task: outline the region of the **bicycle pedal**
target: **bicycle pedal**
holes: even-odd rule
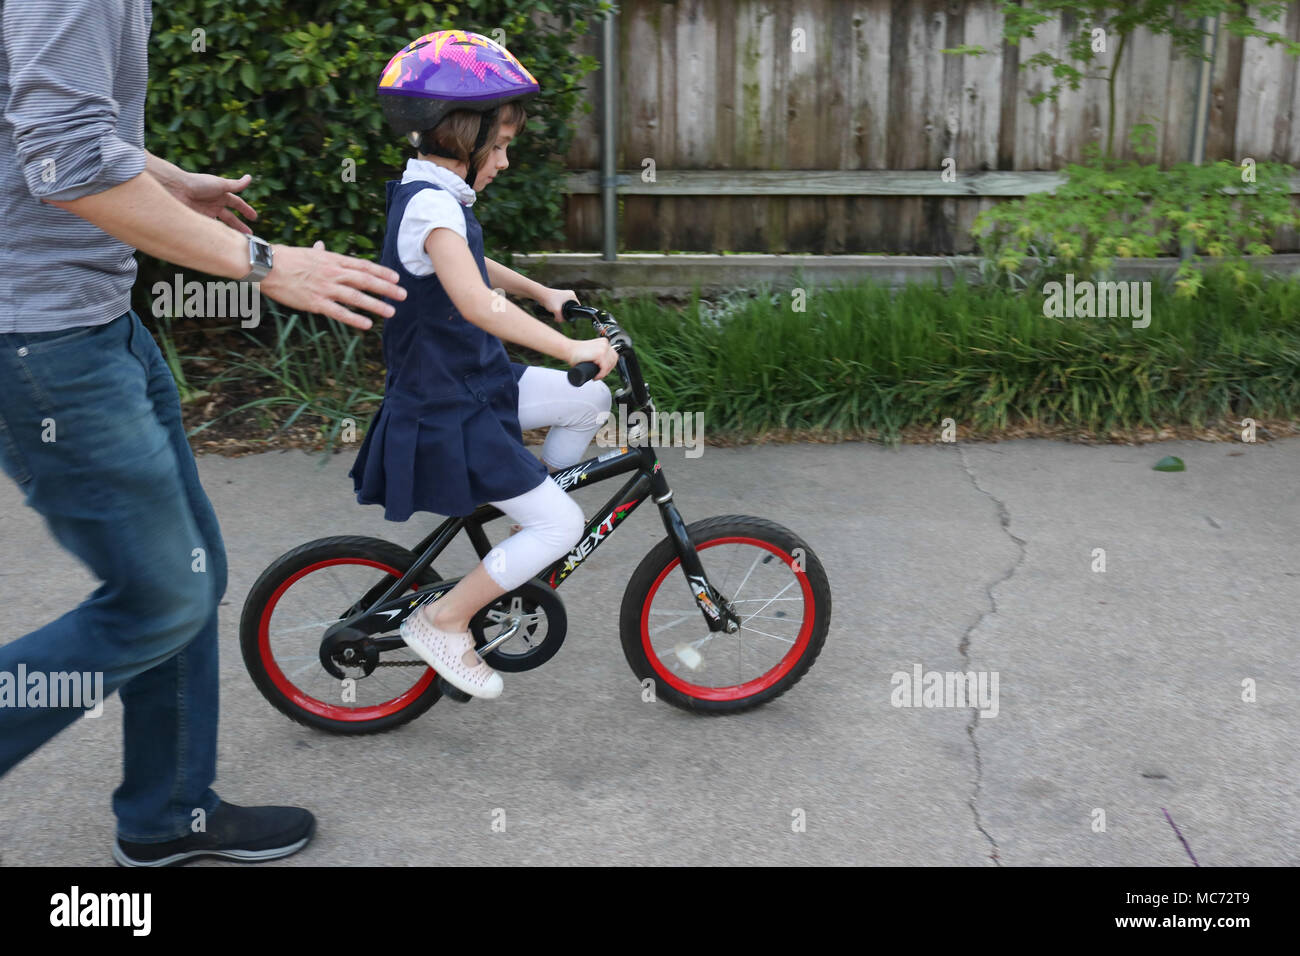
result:
[[[437,684],[443,695],[448,697],[460,703],[464,703],[468,702],[472,699],[472,695],[468,694],[453,686],[439,675],[436,679]]]

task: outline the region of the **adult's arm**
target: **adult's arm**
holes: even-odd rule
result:
[[[236,231],[185,206],[146,171],[147,153],[117,136],[118,105],[112,94],[113,75],[117,68],[127,6],[122,0],[64,0],[59,4],[30,0],[6,0],[2,8],[5,51],[9,60],[11,94],[5,115],[14,127],[14,149],[32,197],[76,214],[137,249],[172,263],[231,278],[240,278],[249,271],[248,241]],[[371,321],[347,307],[358,308],[386,317],[393,313],[392,307],[371,295],[405,299],[396,273],[377,264],[328,252],[318,243],[311,249],[275,245],[273,270],[260,285],[264,293],[289,307],[320,313],[358,328],[370,328]]]
[[[258,217],[256,211],[237,194],[251,183],[252,177],[246,173],[238,179],[230,179],[209,174],[189,172],[146,150],[146,171],[183,204],[202,215],[215,218],[242,233],[252,235],[252,229],[235,215],[236,212],[254,222]]]
[[[110,234],[144,252],[172,263],[231,278],[242,278],[249,270],[248,239],[214,219],[206,218],[182,204],[147,172],[120,185],[73,201],[46,200],[86,219]],[[386,296],[401,301],[407,293],[397,283],[398,273],[374,263],[329,252],[319,242],[312,248],[273,245],[273,269],[260,284],[260,290],[275,300],[295,309],[319,313],[361,329],[371,328],[372,321],[350,309],[362,309],[384,317],[392,316],[394,308],[373,296]]]

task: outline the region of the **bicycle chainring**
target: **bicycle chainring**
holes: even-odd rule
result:
[[[513,631],[510,637],[482,656],[492,669],[508,673],[527,671],[542,665],[557,653],[566,635],[567,616],[563,603],[554,590],[536,578],[500,597],[475,615],[470,624],[471,633],[480,649],[505,631]]]

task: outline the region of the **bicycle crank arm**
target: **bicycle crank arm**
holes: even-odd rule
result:
[[[513,618],[509,626],[493,639],[477,649],[480,656],[488,653],[517,634],[522,624],[520,618]]]

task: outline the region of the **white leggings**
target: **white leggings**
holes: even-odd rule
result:
[[[513,590],[570,550],[583,533],[585,520],[581,507],[549,476],[532,490],[508,500],[490,502],[523,528],[493,548],[483,562],[490,577],[504,590]],[[523,431],[552,425],[542,447],[542,461],[556,470],[577,463],[608,415],[613,397],[603,381],[590,381],[578,389],[568,384],[566,371],[530,366],[520,379],[518,417]]]

